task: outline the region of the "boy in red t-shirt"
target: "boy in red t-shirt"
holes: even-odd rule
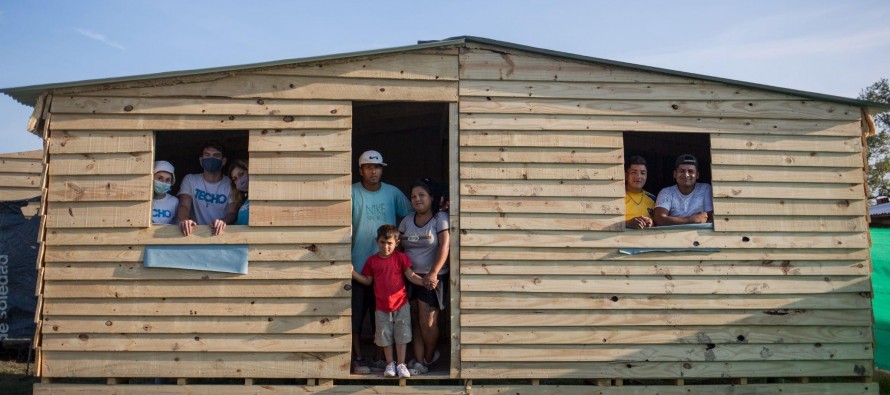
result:
[[[375,343],[383,348],[387,365],[384,372],[384,377],[395,377],[397,373],[400,378],[410,377],[410,372],[405,364],[406,346],[412,339],[410,312],[404,278],[419,286],[423,286],[421,278],[411,270],[411,261],[406,255],[395,250],[399,243],[399,230],[393,225],[387,224],[378,228],[376,241],[379,253],[369,256],[361,273],[352,270],[352,278],[365,285],[373,285],[376,306],[375,317],[376,326]],[[395,342],[398,364],[393,359],[393,343]]]

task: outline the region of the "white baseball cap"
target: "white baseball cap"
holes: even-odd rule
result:
[[[171,174],[173,178],[173,183],[175,183],[175,173],[174,166],[170,162],[166,161],[156,161],[154,165],[154,170],[152,174],[156,174],[157,172],[162,171],[167,172]]]
[[[359,159],[359,166],[366,164],[379,164],[383,166],[387,166],[387,164],[383,162],[382,155],[377,151],[373,150],[369,150],[364,152]]]

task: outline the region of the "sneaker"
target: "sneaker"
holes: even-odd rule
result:
[[[439,360],[441,356],[439,351],[437,350],[435,351],[431,361],[429,361],[427,362],[424,358],[424,365],[429,366],[435,363]]]
[[[371,365],[369,369],[373,372],[382,372],[386,369],[387,365],[385,361],[385,360],[382,359],[374,361]]]
[[[411,365],[412,367],[409,371],[411,372],[410,373],[414,375],[418,375],[426,373],[429,371],[428,367],[418,362],[416,362]]]
[[[389,364],[385,367],[384,373],[384,377],[395,377],[396,375],[396,364],[397,363],[393,362]]]
[[[351,365],[351,372],[354,374],[369,374],[371,371],[369,367],[361,364],[361,360],[357,360],[353,359]]]
[[[411,374],[408,370],[407,366],[404,364],[399,364],[396,368],[398,372],[399,378],[410,378]]]

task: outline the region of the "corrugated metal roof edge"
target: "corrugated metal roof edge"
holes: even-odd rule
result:
[[[580,55],[533,47],[479,37],[467,36],[460,37],[467,41],[511,48],[531,52],[583,61],[607,64],[621,67],[630,68],[682,77],[722,83],[747,87],[774,92],[833,102],[838,102],[859,107],[866,107],[879,109],[883,111],[890,111],[890,103],[875,102],[813,92],[792,89],[725,78],[711,76],[655,67]]]
[[[22,104],[33,107],[41,93],[46,90],[133,81],[177,77],[287,65],[361,56],[366,56],[462,44],[469,42],[498,46],[563,58],[599,63],[682,77],[735,85],[779,93],[873,109],[879,112],[890,111],[890,104],[854,99],[838,96],[798,90],[711,76],[586,56],[534,47],[480,37],[470,36],[459,36],[437,41],[427,41],[414,45],[302,58],[287,59],[275,61],[211,68],[177,71],[109,78],[6,88],[0,89],[0,93],[4,93]]]
[[[21,104],[34,107],[40,94],[48,90],[115,83],[121,82],[180,77],[261,68],[331,60],[354,57],[393,53],[421,49],[463,44],[466,42],[462,39],[445,39],[447,40],[425,42],[420,44],[365,51],[361,51],[300,58],[287,59],[274,61],[228,66],[156,73],[66,82],[4,88],[0,88],[0,92],[9,96]]]

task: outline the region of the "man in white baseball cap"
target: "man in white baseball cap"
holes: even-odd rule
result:
[[[370,150],[364,152],[359,159],[359,166],[367,164],[378,164],[382,166],[387,166],[387,164],[383,162],[381,154],[378,151]]]
[[[360,273],[368,257],[379,252],[375,240],[378,227],[387,224],[397,225],[397,217],[406,217],[413,209],[407,197],[397,188],[381,181],[383,167],[387,165],[378,151],[371,150],[363,152],[359,159],[359,173],[362,180],[352,185],[352,262],[354,270]],[[353,373],[368,373],[370,369],[362,358],[360,337],[363,320],[368,313],[373,317],[374,305],[373,288],[352,280],[352,322],[353,358],[352,369]]]

